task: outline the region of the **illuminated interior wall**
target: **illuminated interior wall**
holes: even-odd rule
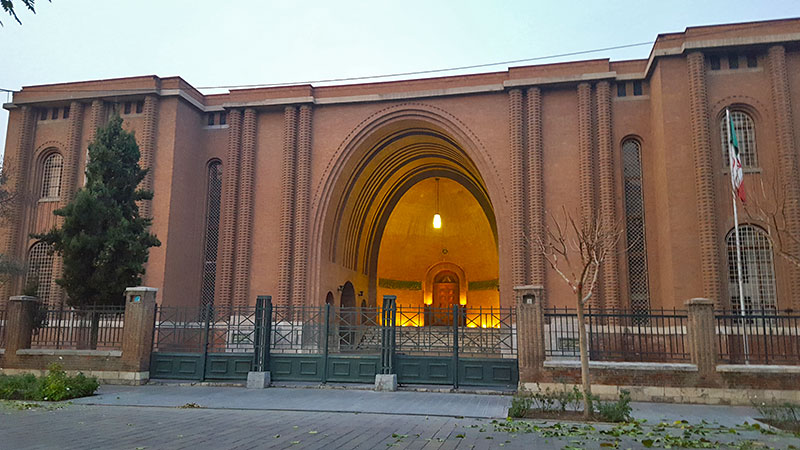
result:
[[[464,272],[468,286],[466,294],[466,308],[499,307],[499,293],[497,288],[498,270],[498,251],[489,221],[480,205],[470,192],[458,183],[446,178],[439,178],[439,213],[442,219],[442,228],[433,229],[433,217],[436,210],[436,179],[428,178],[411,187],[403,196],[392,211],[381,240],[378,261],[378,300],[385,295],[396,295],[398,307],[424,307],[425,280],[429,268],[437,263],[445,261],[458,265]],[[417,319],[410,317],[404,319],[410,325],[417,325]],[[398,316],[398,323],[404,325]]]

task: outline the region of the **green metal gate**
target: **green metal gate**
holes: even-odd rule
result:
[[[247,378],[247,373],[254,368],[259,343],[263,332],[265,298],[259,297],[256,307],[248,307],[217,309],[210,306],[205,308],[189,307],[158,307],[153,340],[154,345],[150,365],[151,378],[159,379],[204,380],[243,380]]]
[[[466,308],[456,305],[447,309],[398,307],[394,296],[386,296],[381,308],[273,305],[269,296],[259,296],[256,306],[218,311],[211,308],[159,307],[154,332],[154,350],[151,357],[151,378],[199,380],[245,380],[249,371],[270,371],[274,381],[345,382],[372,383],[377,373],[396,374],[400,384],[430,384],[516,387],[517,379],[515,308]]]

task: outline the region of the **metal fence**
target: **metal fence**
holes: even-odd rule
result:
[[[213,307],[159,306],[157,309],[154,330],[154,351],[196,353],[206,351],[212,353],[252,352],[257,341],[256,330],[256,308],[252,306],[214,309]]]
[[[397,307],[396,317],[397,329],[397,352],[410,355],[451,355],[454,351],[454,344],[458,346],[458,353],[467,357],[516,357],[517,352],[516,329],[516,308],[473,308]]]
[[[716,329],[720,362],[735,364],[740,363],[763,364],[788,364],[795,365],[800,364],[800,313],[782,312],[771,310],[761,310],[759,311],[748,311],[744,317],[737,311],[717,311],[716,316]]]
[[[685,362],[690,360],[687,331],[687,312],[683,310],[652,310],[646,314],[629,310],[598,309],[586,308],[585,322],[588,339],[587,346],[591,360],[600,361],[661,362]],[[550,357],[578,357],[580,351],[577,312],[574,308],[545,308],[545,343],[546,355]]]
[[[7,311],[4,309],[0,309],[0,348],[5,348],[6,338]]]
[[[125,306],[105,306],[107,307],[49,309],[43,308],[38,309],[34,317],[34,329],[32,333],[31,344],[31,349],[86,349],[109,350],[121,350],[124,321]]]

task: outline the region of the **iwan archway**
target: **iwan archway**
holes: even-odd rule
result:
[[[364,291],[368,306],[378,306],[383,295],[396,295],[398,307],[432,307],[434,283],[437,273],[430,273],[431,268],[444,263],[457,267],[445,281],[456,284],[459,293],[447,302],[470,307],[500,307],[501,260],[498,256],[498,230],[491,191],[502,198],[497,180],[490,188],[479,169],[492,167],[486,156],[466,133],[447,119],[425,110],[397,110],[378,117],[354,132],[351,140],[344,144],[315,197],[315,222],[312,237],[312,267],[315,271],[310,295],[322,295],[350,279],[358,292]],[[441,228],[435,228],[432,221],[435,213],[441,216]]]

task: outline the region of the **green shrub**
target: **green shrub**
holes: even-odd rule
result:
[[[0,374],[0,399],[17,400],[30,400],[39,398],[39,384],[37,378],[31,374],[10,376]]]
[[[58,401],[91,395],[100,387],[95,377],[86,377],[82,374],[72,377],[68,376],[59,364],[52,364],[48,369],[48,374],[43,377],[38,378],[31,374],[11,376],[0,375],[0,399],[15,400]]]
[[[532,399],[530,395],[525,395],[524,393],[520,395],[515,395],[512,399],[511,406],[508,413],[509,417],[520,418],[525,417],[530,410],[532,403]]]
[[[602,402],[595,399],[592,403],[595,405],[596,413],[604,420],[610,422],[628,422],[632,420],[631,414],[632,410],[630,403],[631,400],[629,391],[622,390],[617,401],[611,402]]]
[[[771,404],[763,403],[755,405],[761,416],[772,424],[782,427],[786,427],[793,428],[800,427],[800,405],[787,402],[779,404]]]

